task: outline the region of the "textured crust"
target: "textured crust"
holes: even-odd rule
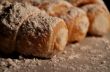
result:
[[[46,10],[47,13],[52,16],[59,16],[64,13],[70,8],[73,6],[69,3],[69,2],[61,0],[52,0],[50,1],[42,2],[39,6],[40,9],[42,9]]]
[[[69,31],[68,34],[69,38],[68,36],[68,42],[72,42],[79,41],[85,38],[86,34],[88,29],[89,23],[86,13],[82,10],[78,8],[74,7],[69,3],[65,1],[56,1],[54,2],[50,2],[46,5],[42,4],[41,7],[43,9],[45,9],[48,14],[52,16],[56,16],[60,18],[64,19],[64,21],[65,21]]]
[[[68,1],[74,1],[76,7],[72,6],[69,2],[62,0],[44,0],[40,2],[39,1],[37,6],[41,9],[45,10],[49,15],[48,15],[43,11],[40,10],[36,7],[34,7],[24,0],[21,2],[23,3],[11,3],[13,4],[6,2],[7,3],[1,2],[0,3],[0,51],[4,52],[5,53],[11,53],[14,51],[16,51],[20,53],[21,54],[28,56],[30,55],[40,57],[46,58],[50,58],[55,55],[64,50],[65,46],[66,46],[67,42],[71,42],[80,41],[85,38],[86,35],[89,27],[89,29],[89,33],[95,35],[101,35],[101,36],[107,33],[110,25],[110,19],[109,12],[102,0],[74,0]],[[77,8],[79,7],[83,9],[81,9]],[[89,26],[89,22],[90,22],[90,26]],[[53,16],[55,17],[50,17]]]
[[[90,22],[89,33],[93,35],[101,35],[99,36],[105,35],[108,31],[110,27],[110,16],[108,12],[109,11],[106,11],[104,7],[100,5],[96,4],[91,4],[87,5],[81,8],[87,12],[88,16]]]
[[[89,4],[98,4],[104,7],[104,8],[109,14],[109,11],[106,6],[103,0],[68,0],[66,1],[70,2],[73,6],[82,7]]]
[[[85,38],[88,28],[89,24],[89,22],[86,14],[87,13],[82,10],[76,7],[73,7],[71,4],[66,1],[53,1],[55,2],[50,2],[46,5],[42,6],[43,5],[42,3],[41,8],[45,9],[46,11],[49,15],[58,17],[64,19],[64,21],[65,21],[69,31],[69,35],[68,40],[69,38],[68,42],[80,41],[81,40]]]
[[[28,4],[14,3],[11,4],[7,6],[5,6],[1,7],[0,20],[0,51],[4,52],[5,53],[13,53],[11,52],[16,51],[20,53],[20,54],[37,56],[38,57],[42,57],[49,58],[58,53],[64,50],[66,44],[68,39],[68,30],[64,21],[61,19],[54,17],[49,16],[43,11],[39,10],[39,9]]]
[[[87,17],[86,12],[85,12],[82,10],[76,7],[71,8],[70,10],[68,10],[67,14],[61,16],[62,20],[63,18],[64,20],[65,21],[69,31],[69,41],[68,39],[69,42],[80,41],[84,39],[87,33],[89,25],[89,21]]]
[[[66,44],[68,39],[67,40],[68,36],[68,31],[66,26],[63,20],[62,20],[58,18],[48,16],[44,14],[40,13],[41,14],[35,15],[27,19],[23,24],[20,29],[18,33],[17,40],[17,46],[16,44],[17,50],[18,52],[25,55],[31,55],[39,57],[50,58],[54,55],[63,50],[64,50],[64,48]],[[64,35],[63,37],[61,36]]]
[[[32,15],[32,14],[36,13],[36,10],[38,13],[39,9],[37,11],[37,8],[33,8],[33,7],[30,9],[31,6],[30,5],[26,5],[18,3],[13,3],[15,4],[11,4],[8,6],[4,6],[2,13],[0,15],[0,50],[6,53],[10,53],[14,51],[15,41],[16,43],[16,37],[18,30],[22,23],[27,17]]]

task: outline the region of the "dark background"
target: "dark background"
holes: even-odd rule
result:
[[[110,12],[110,5],[109,0],[104,0],[104,1],[107,6]]]

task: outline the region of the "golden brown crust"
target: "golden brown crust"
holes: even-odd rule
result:
[[[107,10],[101,5],[97,4],[91,4],[87,5],[81,8],[87,12],[88,16],[90,22],[89,33],[93,35],[98,35],[102,36],[106,34],[108,31],[110,26],[110,22],[109,19],[110,21],[110,16],[108,12],[109,11],[105,11]]]
[[[85,12],[82,10],[76,7],[71,8],[70,10],[68,10],[67,14],[61,16],[62,20],[63,18],[64,20],[65,21],[69,31],[69,41],[68,39],[69,42],[80,41],[84,39],[87,33],[89,25],[89,21]]]
[[[63,20],[62,20],[58,18],[51,17],[47,15],[40,13],[38,15],[34,15],[26,20],[22,25],[18,33],[17,40],[17,46],[16,44],[17,50],[18,52],[25,55],[31,55],[39,57],[49,58],[61,51],[65,49],[64,48],[67,42],[68,35],[68,31],[66,26]],[[63,38],[61,34],[65,35],[63,36]]]
[[[104,7],[104,8],[109,14],[109,11],[106,6],[103,0],[68,0],[66,1],[70,2],[73,6],[82,7],[89,4],[98,4]]]
[[[69,3],[69,2],[61,0],[50,0],[52,1],[47,1],[40,4],[39,7],[41,9],[47,10],[46,11],[47,13],[52,16],[59,16],[64,13],[70,8],[73,6]]]
[[[27,56],[29,55],[33,55],[33,56],[49,58],[56,54],[60,52],[65,48],[68,38],[68,30],[66,25],[64,21],[61,19],[54,17],[48,16],[45,12],[40,10],[37,8],[27,4],[15,3],[13,3],[8,6],[4,6],[3,9],[1,7],[0,20],[0,51],[1,51],[5,53],[13,53],[11,52],[16,51]]]
[[[69,3],[66,1],[57,1],[53,2],[48,2],[48,4],[43,5],[42,3],[43,6],[40,7],[43,8],[45,11],[46,9],[46,11],[49,15],[58,17],[64,19],[64,21],[65,21],[69,31],[69,35],[68,40],[69,38],[68,42],[80,41],[81,40],[85,38],[88,28],[89,24],[88,19],[86,13],[82,10],[78,8],[74,7]]]
[[[38,7],[41,9],[45,10],[49,15],[48,15],[43,11],[40,10],[36,7],[34,7],[29,4],[29,5],[26,3],[23,4],[19,3],[9,3],[4,4],[0,3],[0,51],[4,52],[5,53],[10,53],[14,51],[20,52],[19,53],[27,56],[29,55],[38,56],[36,57],[50,58],[60,52],[63,51],[67,43],[67,41],[70,42],[80,41],[84,39],[87,33],[89,27],[89,34],[90,33],[94,35],[103,35],[107,33],[110,25],[110,19],[109,12],[102,0],[93,0],[79,0],[78,2],[76,1],[75,6],[80,6],[80,8],[72,6],[71,4],[66,1],[60,0],[49,0],[47,1],[43,1],[38,4]],[[90,20],[90,26],[89,26],[89,22]],[[76,0],[71,0],[71,1],[75,1]],[[53,16],[55,17],[50,17]]]

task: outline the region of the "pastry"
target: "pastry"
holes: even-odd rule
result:
[[[94,4],[88,4],[90,5],[86,5],[81,8],[86,11],[90,22],[89,33],[89,34],[94,35],[102,36],[108,33],[108,32],[110,28],[110,16],[108,12],[109,11],[106,11],[104,7],[102,5]]]
[[[39,57],[48,58],[50,58],[56,54],[63,51],[66,45],[68,38],[68,30],[64,21],[61,19],[55,17],[51,17],[47,15],[41,13],[37,15],[33,15],[33,16],[28,18],[22,25],[19,30],[17,38],[17,43],[16,47],[18,48],[16,48],[18,52],[24,55],[31,55]]]

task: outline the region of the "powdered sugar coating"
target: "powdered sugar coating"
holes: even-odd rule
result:
[[[66,44],[67,43],[62,42],[60,43],[62,44],[58,43],[60,47],[56,47],[55,45],[57,36],[59,36],[56,34],[60,32],[57,32],[64,28],[66,31],[66,32],[62,32],[65,34],[66,34],[64,38],[65,39],[60,39],[62,40],[66,42],[67,42],[67,37],[68,33],[67,33],[67,28],[65,27],[65,23],[64,25],[62,24],[61,28],[58,28],[58,31],[56,30],[57,26],[60,26],[60,22],[63,23],[63,20],[62,20],[58,18],[49,16],[47,14],[40,12],[42,13],[40,13],[36,15],[36,14],[28,18],[22,25],[19,30],[17,38],[17,46],[16,44],[17,50],[18,52],[25,55],[31,55],[41,57],[49,58],[56,54],[57,53],[61,50],[63,50]]]
[[[0,15],[0,42],[1,40],[0,44],[1,48],[0,50],[7,53],[10,53],[14,51],[14,48],[16,40],[16,36],[20,26],[21,26],[24,20],[28,18],[27,17],[32,15],[38,12],[39,12],[39,8],[38,10],[37,8],[30,5],[23,4],[19,3],[13,3],[11,4],[10,2],[9,4],[5,4],[5,6],[3,3],[3,7]]]

